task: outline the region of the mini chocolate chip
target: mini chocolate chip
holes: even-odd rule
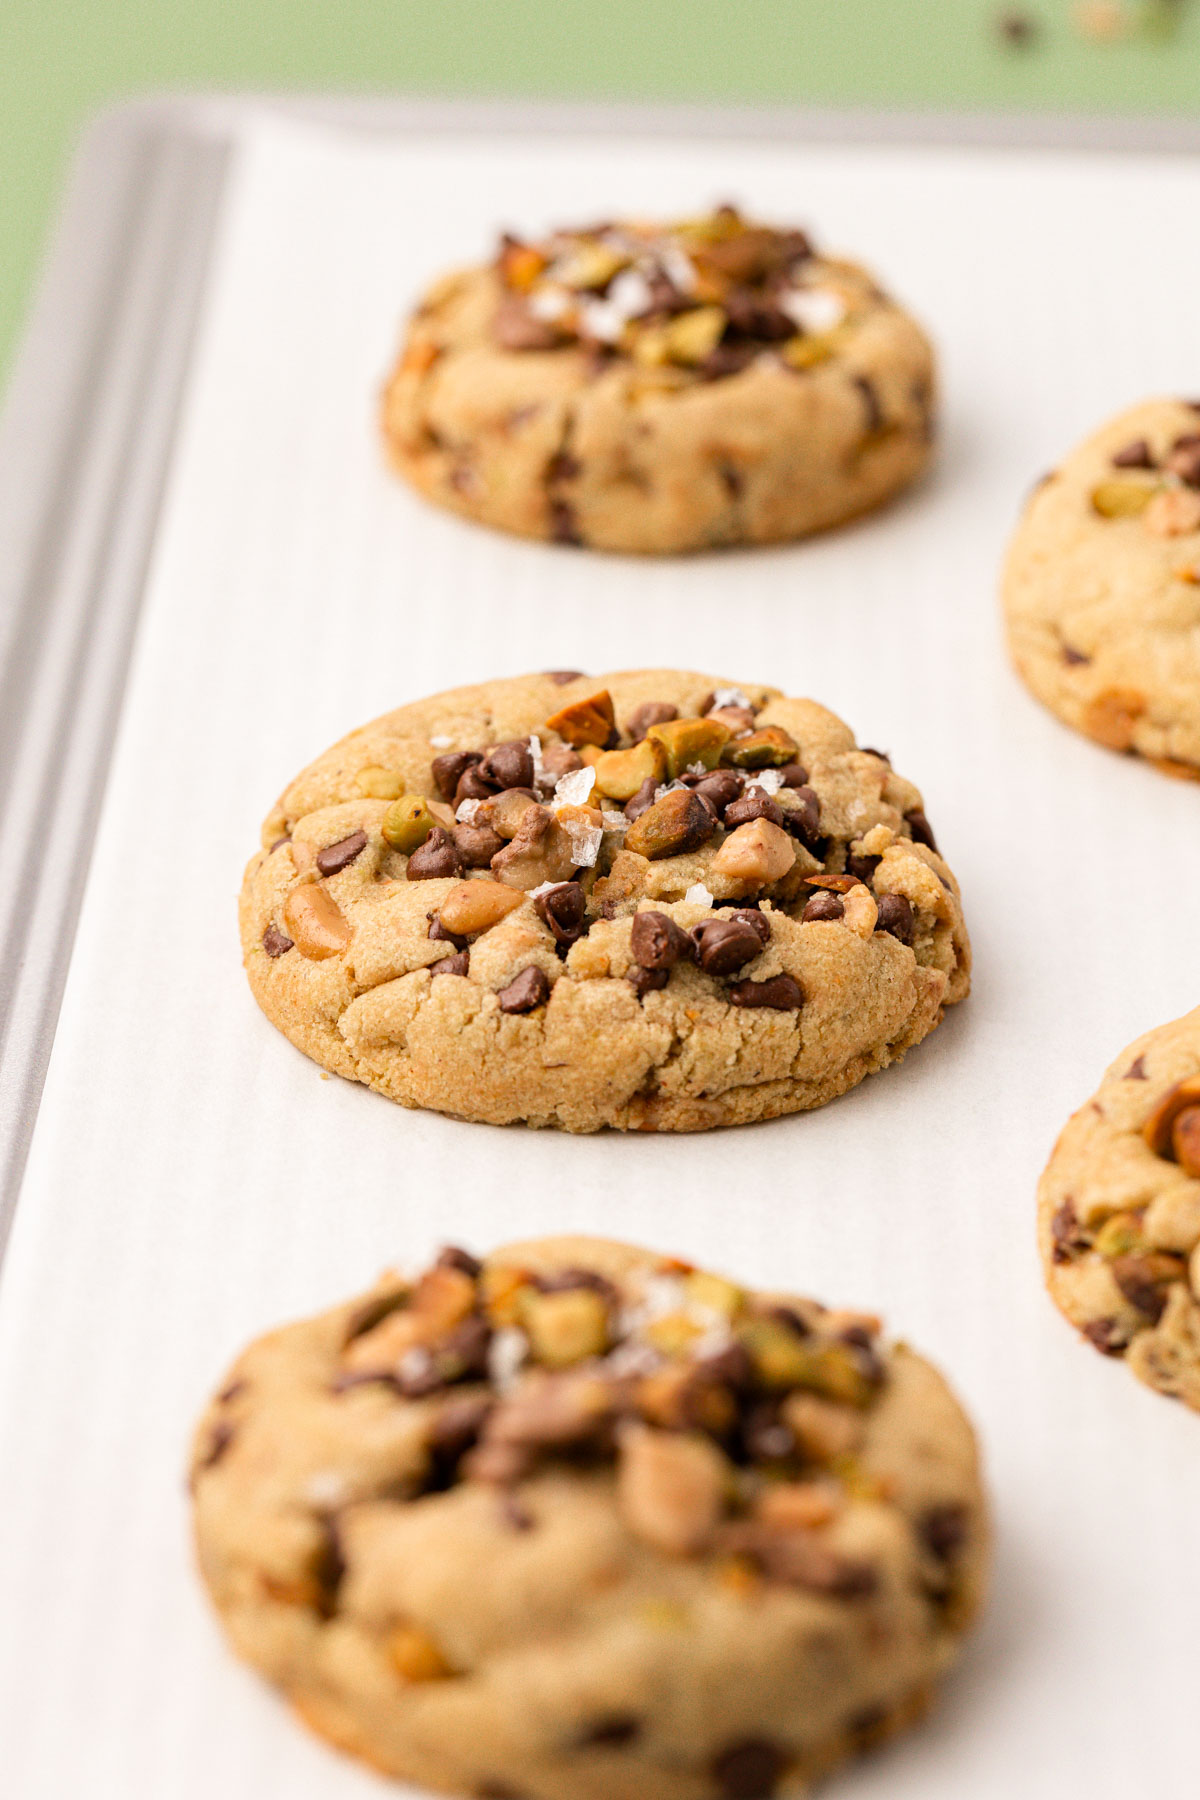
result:
[[[732,985],[727,991],[730,1002],[738,1007],[765,1008],[776,1010],[797,1010],[803,1005],[803,993],[799,984],[791,975],[781,974],[759,983],[748,979]]]
[[[636,913],[632,919],[630,945],[635,960],[643,969],[667,971],[682,958],[687,959],[692,954],[688,937],[668,915],[657,911],[649,910]]]
[[[561,686],[583,678],[583,671],[567,669],[543,671],[544,676],[556,685]]]
[[[840,896],[834,893],[822,891],[814,895],[806,904],[801,915],[802,922],[836,921],[844,916],[844,904]]]
[[[467,977],[469,971],[469,950],[464,950],[440,959],[429,966],[430,977],[447,976]]]
[[[1153,1323],[1157,1323],[1165,1309],[1167,1297],[1165,1285],[1155,1278],[1151,1259],[1137,1253],[1115,1257],[1109,1266],[1113,1278],[1124,1297],[1142,1314]]]
[[[1152,469],[1156,466],[1148,441],[1143,438],[1129,443],[1114,453],[1111,459],[1112,465],[1121,468]]]
[[[1087,665],[1091,660],[1088,656],[1069,645],[1063,644],[1061,653],[1063,661],[1070,666]]]
[[[876,932],[890,934],[906,945],[911,945],[915,931],[915,920],[911,904],[905,897],[897,894],[886,894],[878,898],[878,915],[875,928]]]
[[[452,801],[456,807],[466,800],[482,800],[491,798],[497,791],[496,783],[487,779],[482,773],[481,764],[476,763],[469,766],[463,771],[456,786]]]
[[[891,758],[889,753],[880,750],[874,747],[864,746],[860,746],[861,753],[870,755],[882,761],[890,767],[891,765]]]
[[[433,827],[425,841],[409,857],[406,869],[407,880],[421,880],[454,877],[462,874],[462,866],[454,840],[449,832],[440,827]]]
[[[482,1263],[469,1252],[457,1245],[447,1244],[439,1252],[435,1266],[457,1270],[473,1279],[477,1278],[482,1270]]]
[[[440,755],[434,759],[431,765],[432,778],[442,800],[448,802],[454,800],[460,779],[467,769],[476,765],[482,760],[479,752],[455,752]]]
[[[1073,1203],[1069,1198],[1055,1210],[1051,1222],[1051,1231],[1053,1246],[1053,1259],[1057,1264],[1069,1261],[1074,1254],[1086,1247],[1090,1240],[1081,1230]]]
[[[954,1559],[965,1545],[967,1534],[967,1515],[964,1506],[951,1503],[930,1508],[920,1518],[918,1528],[923,1543],[938,1560],[947,1563]]]
[[[1148,1079],[1144,1056],[1139,1056],[1130,1066],[1126,1073],[1124,1078],[1128,1080],[1143,1080]]]
[[[316,866],[322,876],[332,876],[350,865],[366,847],[367,839],[366,832],[361,829],[323,849],[316,855]]]
[[[882,860],[882,856],[854,853],[848,853],[846,859],[846,872],[867,885],[871,885],[874,875]]]
[[[718,820],[723,819],[727,808],[731,802],[737,801],[743,790],[744,782],[740,773],[732,770],[717,770],[701,776],[689,775],[682,777],[684,784],[691,787]]]
[[[797,837],[811,850],[819,840],[820,804],[818,797],[811,787],[802,785],[788,790],[800,804],[781,810],[784,827],[793,835]]]
[[[480,773],[500,789],[531,788],[534,777],[533,759],[527,740],[512,740],[496,745],[487,751],[480,766]]]
[[[758,931],[743,920],[712,918],[693,928],[691,936],[696,946],[698,963],[705,973],[715,976],[732,974],[760,955],[763,947]]]
[[[784,812],[777,802],[760,788],[750,787],[743,796],[729,803],[724,814],[725,825],[733,828],[760,818],[765,819],[778,827],[784,824]]]
[[[549,503],[549,508],[552,540],[557,543],[572,546],[580,546],[583,542],[579,529],[574,508],[561,498],[552,498]]]
[[[535,911],[547,926],[559,946],[570,946],[585,933],[586,895],[578,882],[562,882],[534,900]]]
[[[438,1408],[429,1424],[427,1441],[431,1449],[445,1456],[456,1458],[474,1443],[494,1402],[491,1393],[450,1395]]]
[[[858,375],[853,378],[854,383],[862,396],[866,410],[867,418],[866,428],[869,435],[879,431],[884,423],[884,414],[877,391],[873,383],[866,376]]]
[[[550,984],[545,972],[536,965],[529,965],[498,993],[497,997],[501,1011],[507,1014],[522,1014],[531,1012],[545,1003],[549,998]]]
[[[787,1756],[777,1745],[767,1739],[744,1739],[729,1745],[714,1757],[711,1764],[711,1772],[717,1784],[721,1800],[771,1800],[787,1764]]]
[[[273,853],[277,850],[291,841],[290,833],[285,833],[274,840],[269,848],[269,854]]]
[[[574,1743],[577,1748],[622,1746],[633,1742],[641,1733],[641,1720],[631,1713],[613,1713],[599,1717],[585,1726],[580,1732]]]
[[[576,479],[582,472],[582,465],[578,459],[565,450],[559,450],[551,456],[546,466],[544,479],[549,483],[554,483]]]
[[[733,464],[723,461],[716,464],[717,473],[725,488],[730,499],[736,500],[741,497],[744,490],[744,475]]]
[[[615,1303],[619,1297],[613,1283],[597,1270],[576,1266],[557,1269],[533,1277],[533,1283],[539,1292],[552,1293],[584,1289],[598,1293]]]
[[[678,718],[678,709],[673,705],[663,702],[649,701],[638,706],[625,722],[624,728],[625,732],[635,744],[644,739],[648,730],[654,725],[673,721]]]
[[[1083,1327],[1083,1334],[1102,1354],[1110,1356],[1120,1356],[1129,1344],[1129,1332],[1117,1319],[1110,1317],[1090,1322]]]
[[[771,923],[764,913],[755,905],[748,905],[733,912],[730,917],[736,921],[747,924],[758,933],[760,941],[764,946],[770,942],[772,933]]]
[[[490,867],[491,861],[504,847],[504,841],[491,827],[456,823],[451,833],[462,864],[466,869],[478,869]]]
[[[723,1348],[700,1356],[695,1360],[695,1373],[707,1382],[725,1385],[738,1389],[749,1387],[754,1377],[754,1365],[749,1353],[741,1343],[734,1341]]]
[[[438,914],[431,913],[426,915],[429,922],[427,936],[430,940],[448,942],[454,945],[456,952],[467,948],[468,939],[451,932],[444,926]]]
[[[1176,439],[1164,465],[1170,472],[1178,476],[1189,486],[1200,487],[1200,434],[1187,434]]]
[[[798,762],[793,762],[784,765],[779,771],[782,786],[790,788],[800,788],[805,787],[808,781],[808,772],[803,765]]]
[[[654,804],[658,784],[653,777],[648,777],[625,805],[624,810],[626,818],[633,822]]]
[[[293,941],[272,922],[265,929],[262,939],[262,946],[268,956],[273,959],[280,957],[293,947]]]
[[[903,815],[910,828],[913,840],[937,853],[937,847],[935,837],[924,810],[919,808],[913,808]]]
[[[659,990],[667,986],[670,972],[666,969],[650,969],[634,964],[627,970],[625,978],[630,984],[640,1000],[649,992]]]

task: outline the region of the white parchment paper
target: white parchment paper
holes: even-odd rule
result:
[[[596,140],[355,141],[265,123],[247,133],[226,215],[69,984],[0,1301],[0,1791],[16,1800],[363,1800],[384,1786],[308,1737],[224,1650],[191,1568],[182,1472],[192,1416],[243,1340],[277,1321],[331,1302],[450,1236],[479,1247],[515,1235],[577,1228],[640,1238],[736,1272],[874,1310],[947,1367],[982,1428],[999,1527],[995,1600],[930,1725],[834,1784],[850,1800],[1113,1800],[1195,1788],[1200,1423],[1079,1343],[1044,1298],[1033,1242],[1033,1187],[1058,1127],[1129,1038],[1197,1002],[1198,791],[1079,741],[1029,700],[1003,662],[994,598],[998,556],[1032,480],[1095,421],[1150,391],[1200,392],[1200,170],[1182,161]],[[830,704],[915,780],[964,890],[977,956],[976,992],[910,1060],[818,1114],[694,1139],[572,1139],[411,1114],[317,1071],[259,1017],[240,972],[233,911],[242,866],[278,788],[335,737],[383,709],[440,687],[536,667],[658,664],[772,681]],[[928,323],[943,350],[947,423],[939,472],[886,514],[807,546],[673,562],[630,562],[510,541],[430,510],[384,473],[373,434],[376,397],[403,311],[433,273],[488,251],[495,230],[633,211],[686,211],[729,194],[871,262]]]

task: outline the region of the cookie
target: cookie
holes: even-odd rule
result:
[[[520,535],[620,552],[659,553],[794,539],[872,510],[918,477],[930,459],[934,428],[934,358],[923,331],[859,266],[817,254],[804,232],[754,225],[726,206],[706,217],[668,225],[623,222],[556,232],[538,244],[504,237],[494,261],[438,282],[417,309],[383,400],[383,435],[392,466],[427,497],[466,516]]]
[[[1003,583],[1010,649],[1018,671],[1036,697],[1068,724],[1109,748],[1143,757],[1167,774],[1200,781],[1200,404],[1164,399],[1147,402],[1118,417],[1073,452],[1036,490],[1010,546]]]
[[[1200,1008],[1137,1039],[1110,1067],[1096,1095],[1070,1119],[1056,1145],[1039,1187],[1039,1233],[1049,1292],[1068,1320],[1104,1355],[1123,1358],[1144,1383],[1200,1411],[1200,1013]]]
[[[493,1123],[684,1130],[762,1119],[823,1104],[917,1044],[969,988],[969,950],[956,882],[936,849],[919,791],[817,703],[678,671],[636,671],[592,678],[561,671],[467,687],[398,709],[344,739],[294,780],[271,815],[243,883],[240,917],[245,967],[262,1011],[318,1063],[403,1103]]]
[[[414,1282],[391,1276],[363,1298],[260,1339],[235,1364],[197,1432],[191,1473],[199,1565],[234,1650],[277,1685],[309,1726],[381,1771],[422,1786],[496,1800],[738,1800],[806,1791],[807,1780],[919,1716],[982,1601],[989,1534],[972,1429],[939,1372],[905,1346],[885,1344],[878,1319],[787,1296],[755,1294],[674,1258],[592,1238],[563,1238],[508,1247],[482,1262],[451,1248]]]

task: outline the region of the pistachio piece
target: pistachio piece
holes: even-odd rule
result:
[[[1143,1126],[1143,1137],[1149,1148],[1158,1156],[1171,1159],[1173,1149],[1172,1137],[1176,1121],[1183,1112],[1200,1105],[1200,1074],[1182,1080],[1169,1089],[1159,1100]]]
[[[706,806],[692,791],[680,788],[669,792],[639,815],[631,825],[625,837],[625,849],[654,861],[693,850],[710,839],[716,830],[715,821]],[[789,849],[788,867],[794,857]]]
[[[472,880],[463,882],[450,891],[439,910],[438,917],[445,930],[455,937],[470,937],[489,929],[523,902],[523,891],[495,880]]]
[[[684,1356],[703,1332],[703,1326],[687,1312],[677,1311],[662,1315],[648,1323],[643,1329],[643,1334],[648,1342],[657,1350],[670,1357]]]
[[[668,360],[686,365],[698,365],[714,350],[722,337],[727,323],[727,315],[721,307],[713,305],[693,309],[678,316],[665,327],[665,345]]]
[[[1133,517],[1142,513],[1155,495],[1161,490],[1161,481],[1130,476],[1102,481],[1092,490],[1090,498],[1093,510],[1102,517],[1109,518]]]
[[[780,355],[788,366],[797,370],[806,370],[829,359],[844,347],[851,334],[844,323],[825,332],[809,334],[799,334],[786,340],[780,348]]]
[[[795,741],[782,727],[769,725],[737,739],[726,746],[721,759],[725,765],[748,769],[783,767],[797,759],[799,748]]]
[[[780,880],[794,865],[796,854],[792,841],[786,832],[766,819],[758,818],[737,828],[727,838],[714,857],[713,870],[732,879],[764,886]],[[637,825],[629,831],[626,841],[628,847],[633,848],[629,841]]]
[[[555,270],[555,278],[568,287],[580,291],[604,289],[618,272],[628,264],[629,258],[626,254],[602,243],[585,243],[579,247],[566,263]]]
[[[341,954],[349,944],[352,933],[350,924],[327,889],[310,883],[293,889],[284,904],[283,917],[287,931],[301,955],[311,960],[322,960]]]
[[[399,798],[404,792],[403,778],[395,771],[372,765],[360,770],[356,778],[356,785],[360,794],[366,797],[393,800]]]
[[[667,775],[671,779],[677,779],[699,762],[707,771],[716,768],[723,749],[731,735],[729,728],[718,720],[693,718],[655,724],[648,729],[645,742],[657,743],[665,754]]]
[[[597,790],[602,795],[624,802],[632,798],[647,779],[651,779],[657,784],[665,779],[667,771],[667,756],[662,745],[648,738],[644,738],[632,748],[601,753],[594,764]]]
[[[427,1632],[417,1626],[401,1625],[393,1629],[387,1638],[387,1655],[394,1670],[407,1682],[425,1682],[450,1678],[455,1672]]]
[[[604,748],[615,728],[614,704],[608,690],[602,690],[591,696],[574,702],[545,720],[545,728],[555,733],[576,749],[586,744],[594,744]]]
[[[391,848],[408,855],[424,844],[435,824],[435,820],[424,797],[406,794],[389,806],[381,825],[382,835]]]
[[[832,1400],[859,1407],[868,1405],[876,1390],[857,1359],[852,1346],[835,1343],[814,1343],[801,1336],[780,1318],[761,1317],[747,1321],[738,1328],[737,1337],[749,1353],[760,1381],[770,1389],[807,1388]]]
[[[733,1283],[715,1274],[698,1270],[685,1277],[685,1287],[689,1305],[717,1314],[730,1320],[740,1311],[744,1298],[743,1291]]]
[[[1107,1260],[1148,1248],[1142,1230],[1142,1214],[1125,1210],[1110,1216],[1096,1234],[1093,1248]]]
[[[581,1287],[545,1293],[527,1289],[522,1309],[522,1323],[529,1337],[534,1356],[539,1362],[553,1366],[565,1366],[603,1353],[607,1346],[609,1333],[608,1307],[602,1294],[590,1288]]]
[[[706,1547],[721,1517],[731,1475],[730,1464],[708,1438],[660,1431],[638,1423],[622,1431],[617,1476],[617,1506],[624,1523],[635,1537],[668,1555],[694,1555]]]

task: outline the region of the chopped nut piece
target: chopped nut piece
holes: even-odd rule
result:
[[[1177,1118],[1186,1110],[1200,1105],[1200,1074],[1178,1082],[1161,1097],[1143,1127],[1143,1137],[1149,1148],[1158,1156],[1171,1159],[1173,1150],[1172,1136]]]
[[[400,797],[404,791],[404,780],[397,772],[388,770],[379,766],[369,766],[359,771],[355,781],[358,791],[366,797],[391,800]]]
[[[662,745],[647,737],[631,749],[603,752],[594,764],[597,790],[602,795],[625,802],[632,798],[649,778],[659,784],[667,775],[667,755]]]
[[[766,726],[727,744],[721,758],[725,764],[744,769],[775,767],[783,768],[797,758],[799,748],[789,733],[777,726]]]
[[[440,907],[438,916],[446,930],[456,936],[469,937],[489,929],[523,902],[524,892],[497,881],[474,880],[463,882],[448,894]]]
[[[656,860],[694,850],[713,836],[716,826],[711,814],[691,790],[677,789],[668,792],[634,820],[625,838],[625,850]]]
[[[1089,704],[1083,722],[1083,730],[1096,740],[1115,750],[1125,750],[1130,747],[1137,722],[1146,709],[1146,699],[1138,690],[1123,688],[1106,690]]]
[[[325,888],[310,883],[293,889],[283,906],[283,920],[294,944],[303,956],[311,960],[322,960],[341,954],[349,944],[352,933],[350,924],[331,895]]]
[[[1143,513],[1162,486],[1159,481],[1132,477],[1102,481],[1091,492],[1091,504],[1095,512],[1106,518],[1132,517]]]
[[[1172,1147],[1176,1161],[1187,1175],[1200,1179],[1200,1105],[1194,1105],[1177,1114],[1172,1130]]]
[[[548,883],[559,883],[569,879],[578,865],[571,835],[546,808],[535,804],[524,811],[518,829],[508,846],[493,859],[492,872],[496,879],[514,888],[530,890]]]
[[[391,1632],[387,1641],[387,1653],[393,1668],[405,1681],[414,1683],[445,1679],[454,1675],[455,1671],[445,1659],[428,1633],[416,1626],[400,1625]]]
[[[602,690],[593,696],[574,702],[545,721],[547,729],[555,732],[576,749],[588,743],[604,748],[614,730],[615,720],[613,703],[609,690]]]
[[[404,1294],[396,1295],[397,1305],[383,1316],[379,1323],[355,1336],[344,1350],[343,1364],[351,1372],[389,1370],[411,1348],[433,1344],[470,1316],[476,1306],[477,1292],[475,1281],[462,1270],[436,1265],[423,1274],[404,1303]]]
[[[635,745],[642,740],[651,726],[678,718],[678,708],[666,702],[645,702],[636,709],[625,722],[625,731]]]
[[[722,750],[731,738],[729,728],[718,721],[695,718],[671,721],[653,725],[648,729],[645,742],[658,744],[665,756],[667,774],[672,779],[677,779],[698,763],[706,769],[716,769]]]
[[[756,1508],[757,1515],[767,1526],[783,1530],[794,1529],[805,1530],[818,1529],[832,1522],[839,1510],[837,1490],[827,1483],[809,1482],[783,1482],[768,1488],[761,1497]]]
[[[757,819],[734,830],[717,852],[712,865],[714,872],[758,886],[769,885],[781,879],[792,867],[796,858],[795,848],[784,830],[764,819]],[[629,834],[630,839],[638,827],[634,825]]]
[[[1111,1259],[1148,1248],[1142,1229],[1142,1214],[1135,1212],[1124,1211],[1113,1215],[1107,1219],[1096,1234],[1093,1247],[1104,1259]]]
[[[725,1457],[708,1438],[659,1431],[644,1425],[630,1425],[621,1434],[617,1480],[617,1505],[623,1520],[634,1536],[669,1555],[690,1556],[703,1550],[710,1541],[722,1513],[732,1471]]]
[[[527,1289],[521,1315],[536,1360],[552,1366],[563,1366],[602,1354],[608,1343],[609,1315],[605,1297],[591,1288],[579,1287],[558,1292],[542,1293]]]
[[[406,795],[396,800],[385,813],[381,828],[383,837],[390,847],[409,856],[424,843],[435,826],[434,818],[425,799],[420,796]]]
[[[837,1459],[855,1453],[862,1442],[864,1431],[861,1415],[853,1408],[825,1399],[813,1392],[799,1391],[788,1395],[782,1403],[782,1415],[804,1456],[813,1462],[831,1464]]]
[[[1173,537],[1200,531],[1200,493],[1190,489],[1177,488],[1164,490],[1154,496],[1145,509],[1142,519],[1146,529],[1161,537]]]

